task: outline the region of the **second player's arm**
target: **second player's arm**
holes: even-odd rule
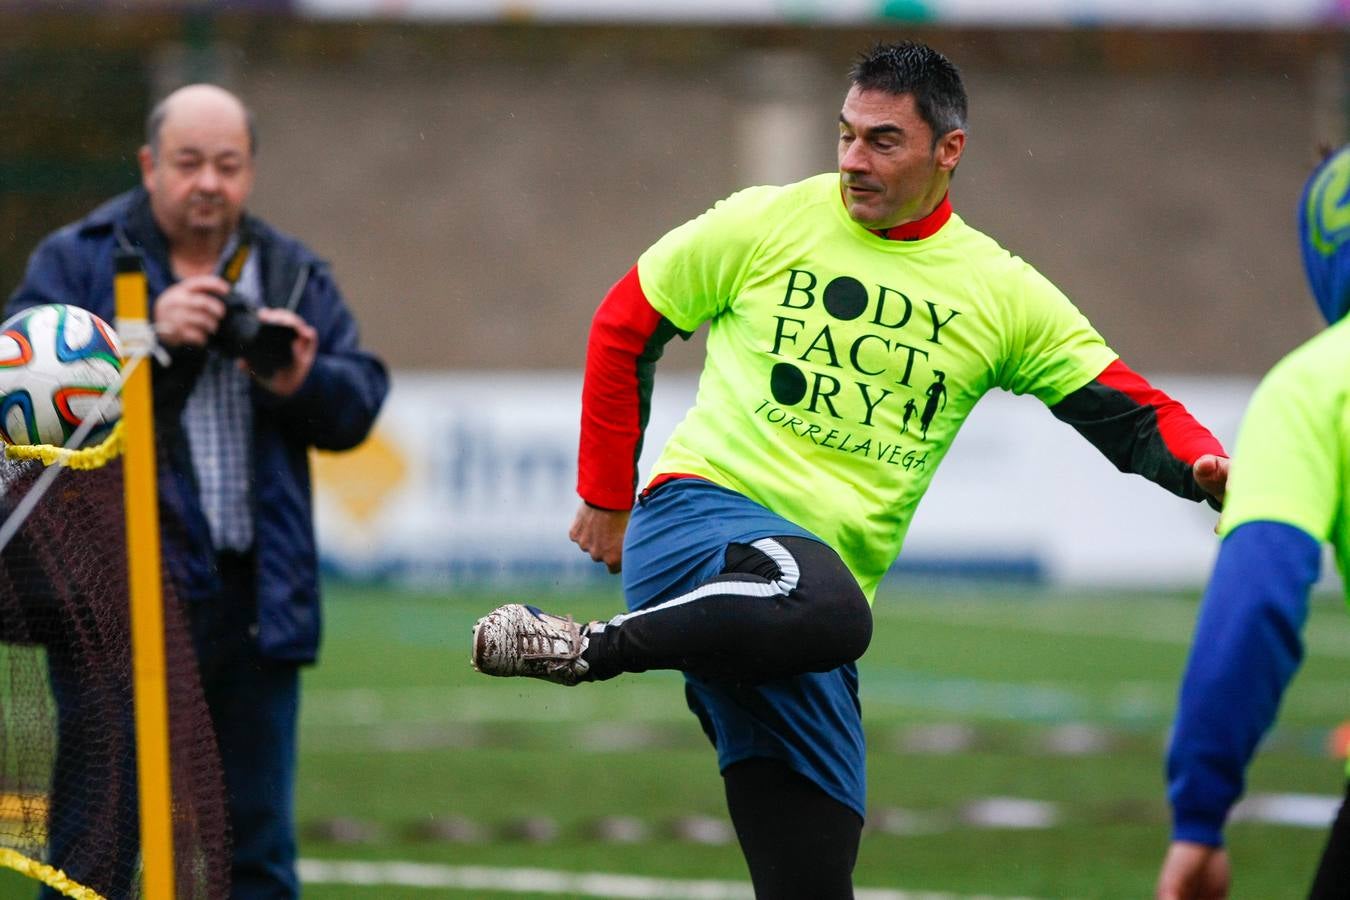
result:
[[[1168,796],[1173,812],[1172,845],[1159,877],[1159,898],[1201,896],[1181,889],[1187,883],[1212,886],[1201,864],[1221,855],[1224,820],[1244,788],[1245,772],[1262,738],[1275,720],[1283,693],[1302,660],[1309,592],[1319,576],[1322,544],[1338,534],[1343,520],[1347,423],[1340,386],[1345,383],[1342,343],[1330,332],[1285,359],[1263,380],[1247,409],[1236,446],[1234,480],[1220,525],[1223,542],[1203,601],[1184,676],[1167,759]]]

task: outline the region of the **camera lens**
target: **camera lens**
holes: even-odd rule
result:
[[[214,345],[224,354],[231,357],[245,356],[256,339],[260,324],[256,311],[249,302],[235,292],[231,292],[223,298],[225,310],[214,337]]]
[[[287,325],[261,322],[255,307],[239,294],[232,291],[222,298],[225,310],[210,345],[228,357],[245,359],[255,373],[264,377],[289,364],[293,358],[291,345],[296,335],[295,330]]]

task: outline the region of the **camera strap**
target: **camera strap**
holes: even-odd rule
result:
[[[221,268],[220,275],[233,287],[238,281],[241,276],[251,252],[251,242],[241,234],[239,239],[239,243],[234,252]]]

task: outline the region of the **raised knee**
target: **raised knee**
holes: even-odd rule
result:
[[[837,610],[833,618],[834,641],[837,656],[844,662],[853,662],[860,658],[869,646],[873,629],[873,621],[871,607],[861,589],[854,585],[851,590],[846,590],[836,605]]]
[[[854,583],[846,584],[836,583],[828,587],[798,592],[800,615],[796,618],[812,644],[819,670],[832,668],[856,661],[863,655],[869,645],[873,629],[871,608],[862,592]]]

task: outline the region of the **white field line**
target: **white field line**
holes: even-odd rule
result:
[[[622,691],[563,691],[540,682],[527,683],[523,688],[544,687],[546,691],[524,690],[515,695],[504,693],[498,685],[448,687],[443,685],[341,688],[306,688],[303,704],[306,723],[328,726],[381,726],[393,722],[408,724],[477,723],[523,719],[542,724],[578,722],[593,717],[650,724],[685,723],[690,719],[681,681],[676,678],[644,678],[626,682]]]
[[[659,692],[640,692],[646,708],[638,712],[628,702],[610,703],[628,691],[571,692],[564,716],[558,708],[533,702],[504,703],[498,692],[469,688],[307,689],[303,719],[307,753],[348,752],[358,747],[389,750],[424,748],[477,740],[467,727],[512,722],[539,724],[625,722],[635,729],[655,729],[692,722],[679,691],[663,685]],[[1037,717],[1047,722],[1072,721],[1097,715],[1134,721],[1151,718],[1169,719],[1175,705],[1176,683],[1172,680],[1122,682],[1102,700],[1086,697],[1060,684],[992,681],[981,679],[924,677],[881,669],[863,673],[864,702],[882,706],[905,706],[963,715],[976,713],[1005,718],[1010,711],[1026,710],[1025,717]],[[1297,686],[1302,711],[1338,722],[1345,712],[1345,685],[1341,679],[1312,679],[1305,675]]]
[[[1189,617],[1168,620],[1164,617],[1145,622],[1142,618],[1104,621],[1096,624],[1041,618],[1030,615],[1015,621],[1002,618],[990,618],[980,610],[953,610],[937,604],[911,604],[897,603],[883,608],[879,602],[877,609],[878,619],[911,620],[932,624],[983,627],[993,629],[1073,637],[1107,638],[1173,645],[1190,646],[1195,622]],[[1350,658],[1350,642],[1345,641],[1342,627],[1336,627],[1336,633],[1320,633],[1316,623],[1310,623],[1303,635],[1308,655],[1341,659]],[[1035,604],[1029,604],[1028,609],[1035,612]],[[1055,611],[1063,611],[1064,607],[1055,607]],[[1330,611],[1344,615],[1344,611]]]
[[[472,743],[467,726],[514,722],[545,724],[624,722],[638,728],[658,729],[692,722],[680,690],[674,684],[645,685],[635,678],[618,690],[572,691],[543,703],[544,697],[505,697],[490,687],[413,686],[381,688],[309,688],[305,694],[302,726],[313,738],[306,744],[306,752],[351,751],[355,735],[373,731],[380,733],[371,748],[410,749],[446,740],[437,733],[452,728],[460,738]],[[1098,714],[1135,721],[1151,717],[1169,719],[1175,704],[1177,687],[1174,679],[1121,681],[1102,699],[1087,696],[1060,682],[1010,682],[971,678],[927,676],[882,668],[864,672],[862,683],[865,703],[919,707],[956,714],[997,713],[1024,708],[1047,720],[1073,720]],[[1345,683],[1337,678],[1314,679],[1305,672],[1298,684],[1300,709],[1309,715],[1327,716],[1338,722],[1345,714]]]
[[[301,859],[297,865],[302,882],[384,887],[470,890],[563,895],[571,897],[614,898],[630,900],[753,900],[755,894],[748,883],[728,881],[667,879],[603,873],[574,873],[545,869],[460,866],[394,861],[386,862]],[[855,900],[1031,900],[1026,898],[961,895],[939,892],[860,888],[855,891]]]

